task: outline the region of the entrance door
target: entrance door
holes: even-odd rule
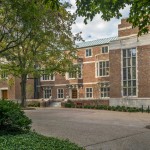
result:
[[[8,91],[6,90],[2,90],[2,99],[8,99]]]
[[[77,89],[72,89],[72,98],[75,99],[77,98]]]

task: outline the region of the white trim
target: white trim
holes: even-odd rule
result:
[[[109,45],[104,45],[102,46],[101,47],[101,54],[109,54]],[[102,47],[103,49],[104,47],[108,47],[108,52],[107,53],[103,53],[102,51]]]
[[[49,80],[43,80],[43,75],[45,75],[47,74],[43,74],[40,78],[40,81],[43,81],[41,82],[46,81],[55,81],[55,75],[53,75],[53,80],[51,80],[51,75],[48,75],[46,76],[49,76]]]
[[[100,60],[95,62],[96,64],[96,72],[95,70],[96,76],[95,74],[96,78],[103,77],[109,77],[110,75],[110,63],[109,59],[105,59],[107,60]],[[98,69],[98,74],[100,74],[100,72],[98,68],[97,68],[97,64],[98,62],[98,67],[99,67],[99,62],[107,62],[108,60],[109,64],[109,75],[98,76],[97,73],[97,69]],[[107,68],[107,67],[106,66],[106,68]]]
[[[95,61],[85,61],[87,62],[83,62],[83,64],[95,63]]]
[[[57,99],[64,99],[64,88],[57,88]],[[63,98],[58,98],[58,90],[61,89],[63,90]]]
[[[89,48],[85,48],[85,58],[88,58],[93,57],[93,50],[90,46]],[[87,49],[91,49],[91,56],[86,56],[86,50],[89,50]]]
[[[150,34],[146,34],[139,37],[135,36],[134,36],[126,38],[121,38],[118,40],[117,40],[110,42],[109,46],[109,50],[124,49],[128,48],[141,46],[145,45],[149,45],[150,43],[149,38],[150,40]]]
[[[55,87],[53,86],[65,86],[69,84],[46,84],[47,85],[36,86],[39,87],[51,86]],[[97,82],[93,82],[85,83],[81,83],[77,82],[79,83],[70,83],[70,84],[74,85],[78,84],[87,85],[93,84],[92,85],[99,83]],[[107,81],[106,80],[106,82],[107,82]]]
[[[129,48],[122,48],[121,51],[121,95],[123,98],[130,97],[134,97],[132,98],[136,97],[134,98],[138,97],[138,74],[137,70],[138,64],[137,65],[138,60],[137,62],[137,55],[138,57],[137,53],[138,49],[137,51],[137,47],[131,47]],[[133,49],[131,48],[135,48],[136,52],[136,95],[132,96],[132,95],[130,96],[126,95],[128,96],[124,96],[123,93],[123,50],[126,49]],[[131,81],[132,81],[132,80],[131,79]]]
[[[2,87],[4,88],[0,88],[0,90],[8,90],[8,87]]]
[[[86,87],[85,90],[85,98],[93,98],[93,87]],[[87,97],[86,94],[87,94],[86,89],[87,89],[90,88],[92,89],[92,97]]]
[[[137,38],[137,34],[133,34],[126,36],[122,36],[118,37],[118,39],[122,39],[126,38],[135,37],[136,36]]]
[[[50,86],[44,86],[49,88],[48,89],[50,90],[50,95],[49,97],[47,98],[45,98],[45,89],[44,88],[42,89],[43,93],[43,97],[44,99],[49,99],[49,98],[51,95],[52,97],[52,88]]]
[[[118,28],[118,31],[120,31],[128,29],[132,29],[132,26],[130,26],[126,27]]]

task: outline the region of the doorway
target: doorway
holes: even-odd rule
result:
[[[72,89],[72,98],[75,99],[77,98],[77,89]]]
[[[2,95],[2,99],[8,99],[8,90],[1,90]]]

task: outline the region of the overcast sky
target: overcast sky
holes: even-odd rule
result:
[[[76,23],[72,26],[72,30],[73,34],[75,34],[79,32],[82,32],[82,36],[83,40],[88,41],[104,38],[117,36],[118,32],[117,29],[120,22],[120,20],[116,19],[115,18],[108,22],[102,20],[100,15],[96,15],[92,22],[89,21],[88,24],[85,25],[83,21],[85,19],[81,17],[77,17]],[[68,10],[74,13],[76,9],[75,0],[67,0],[72,4],[72,8]],[[122,14],[123,14],[123,18],[124,18],[128,17],[129,11],[129,7],[127,7],[123,10],[121,10]]]

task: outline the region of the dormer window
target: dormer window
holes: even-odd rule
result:
[[[108,53],[109,51],[109,50],[108,46],[103,46],[101,50],[102,53]]]

